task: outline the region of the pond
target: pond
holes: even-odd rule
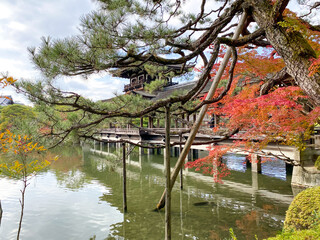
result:
[[[122,208],[122,169],[118,149],[108,149],[111,153],[106,156],[94,154],[87,149],[68,148],[58,150],[61,157],[47,171],[39,174],[31,180],[26,192],[26,200],[25,213],[22,226],[21,240],[53,239],[51,240],[71,239],[164,239],[164,210],[154,211],[157,203],[164,189],[165,182],[163,162],[163,156],[159,154],[141,154],[135,149],[130,155],[127,165],[128,212],[124,214]],[[243,166],[244,156],[229,155],[223,159],[231,169],[231,175],[225,179],[223,184],[214,183],[211,177],[189,170],[184,171],[183,191],[178,180],[172,192],[172,239],[230,239],[229,229],[232,228],[238,239],[255,239],[255,234],[260,239],[275,235],[282,227],[286,210],[292,200],[292,191],[290,185],[290,177],[283,176],[283,168],[275,163],[265,164],[265,174],[253,174]],[[4,210],[0,230],[0,240],[15,239],[20,213],[20,207],[19,202],[21,182],[0,175],[0,199]],[[279,171],[278,177],[266,176],[268,168],[272,174]],[[172,167],[178,158],[172,156]]]

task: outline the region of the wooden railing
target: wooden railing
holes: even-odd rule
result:
[[[125,128],[111,128],[107,129],[103,129],[99,132],[102,134],[107,134],[109,133],[118,134],[116,133],[121,134],[138,134],[140,133],[139,129],[135,129],[129,128],[131,129]]]
[[[128,84],[124,86],[124,90],[125,92],[128,91],[139,88],[142,88],[143,86],[143,81],[138,81],[132,84]]]

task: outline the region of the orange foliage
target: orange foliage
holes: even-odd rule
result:
[[[1,152],[6,153],[12,153],[14,157],[10,157],[10,158],[0,165],[0,170],[4,173],[12,177],[23,177],[24,179],[28,176],[37,172],[43,169],[51,164],[51,161],[46,160],[33,159],[33,155],[42,151],[47,151],[43,146],[39,146],[37,142],[32,142],[32,138],[29,136],[14,135],[11,131],[7,129],[6,131],[0,134],[0,140]],[[58,157],[53,157],[52,161],[55,161]]]
[[[16,83],[17,79],[15,79],[12,77],[3,77],[1,78],[0,79],[0,86],[2,86],[2,88],[6,87],[6,86],[14,84],[15,81]]]

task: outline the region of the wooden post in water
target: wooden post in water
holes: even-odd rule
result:
[[[0,225],[1,227],[1,222],[3,210],[2,211],[1,201],[0,199]]]
[[[122,153],[123,157],[122,155],[123,165],[123,208],[124,212],[127,212],[127,201],[126,184],[126,148],[125,143],[122,143]]]
[[[171,188],[172,188],[179,173],[182,166],[183,162],[187,156],[188,153],[199,129],[203,119],[208,109],[208,104],[202,106],[198,116],[192,127],[188,138],[173,170],[171,178]],[[218,86],[220,80],[223,74],[228,62],[231,56],[232,50],[229,46],[227,51],[221,63],[210,88],[207,95],[205,100],[212,100]],[[242,30],[245,21],[247,17],[246,11],[242,15],[236,30],[235,31],[232,39],[234,40],[238,38]],[[166,204],[165,199],[166,191],[165,189],[157,205],[158,210],[164,207]],[[209,61],[213,61],[212,59]]]
[[[165,163],[166,170],[165,168],[166,176],[166,182],[165,187],[166,191],[166,195],[165,218],[165,240],[171,240],[171,199],[170,178],[170,105],[165,106],[165,153],[166,151],[165,158]]]
[[[181,167],[180,172],[180,188],[182,191],[183,187],[183,167]],[[182,150],[182,144],[181,146],[182,138],[182,134],[180,134],[179,137],[180,144],[179,147],[179,155],[181,154]],[[184,165],[184,162],[183,163]]]

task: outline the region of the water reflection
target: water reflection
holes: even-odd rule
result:
[[[98,155],[81,149],[59,149],[60,159],[52,166],[51,170],[38,176],[32,183],[28,191],[26,213],[22,234],[23,239],[164,239],[164,211],[153,211],[158,200],[162,193],[165,183],[163,171],[163,157],[157,154],[151,155],[135,149],[130,156],[127,175],[128,213],[123,214],[122,207],[122,169],[118,151],[113,148],[104,145],[102,150],[110,152]],[[239,239],[253,239],[256,234],[260,239],[276,234],[281,228],[286,210],[292,199],[292,195],[289,181],[276,179],[265,175],[253,175],[247,169],[239,171],[232,171],[231,176],[222,185],[213,183],[212,177],[188,170],[184,172],[184,190],[180,190],[179,183],[174,187],[172,197],[172,239],[223,239],[229,237],[229,228],[232,227]],[[4,210],[4,215],[0,232],[0,237],[5,236],[7,240],[13,238],[15,232],[18,212],[18,191],[9,191],[18,183],[14,181],[1,178],[0,183],[0,196]],[[233,166],[237,166],[236,156],[233,160]],[[177,159],[173,158],[172,167]]]
[[[76,190],[84,187],[84,185],[90,183],[90,179],[88,179],[85,173],[80,170],[83,164],[83,152],[81,148],[60,148],[48,154],[59,154],[59,159],[51,165],[51,170],[53,170],[56,176],[57,181],[59,186],[63,188],[67,188],[71,190]]]
[[[256,175],[256,183],[252,181],[251,172],[242,173],[233,172],[230,178],[222,185],[214,184],[211,177],[190,171],[185,176],[186,182],[185,191],[180,191],[177,185],[173,192],[173,224],[174,228],[173,239],[222,239],[228,236],[229,227],[233,227],[239,239],[252,239],[256,234],[262,238],[280,230],[286,208],[292,199],[291,191],[289,182],[272,179],[267,176]],[[163,170],[163,160],[161,156],[153,155],[145,155],[137,153],[128,163],[128,189],[129,213],[125,215],[125,221],[113,226],[118,235],[127,239],[138,239],[141,234],[147,239],[162,239],[164,231],[164,212],[151,212],[163,190],[164,183]],[[86,171],[90,175],[98,177],[108,175],[109,179],[104,183],[114,190],[111,194],[104,195],[102,199],[112,204],[121,211],[122,204],[121,183],[121,169],[113,171],[115,182],[108,172],[97,171],[98,167],[92,165],[106,164],[106,160],[96,156],[89,156]],[[278,194],[276,188],[287,189],[285,194]],[[246,220],[250,220],[250,226],[244,230]],[[264,189],[264,182],[268,182],[268,189]],[[269,207],[264,207],[265,203],[269,203]],[[259,181],[261,181],[262,188],[259,188]],[[196,204],[200,202],[205,202],[208,204]]]

